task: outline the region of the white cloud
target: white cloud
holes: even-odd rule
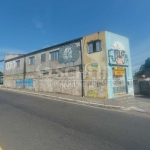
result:
[[[36,28],[41,30],[43,34],[44,32],[45,34],[45,31],[43,23],[38,19],[33,19],[33,22]]]
[[[41,29],[43,28],[43,26],[42,22],[36,19],[33,19],[33,23],[35,24],[36,28]]]

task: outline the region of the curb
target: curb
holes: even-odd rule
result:
[[[131,110],[144,113],[147,113],[147,111],[134,107],[126,107],[120,106],[108,105],[97,103],[89,102],[78,100],[71,99],[62,97],[60,97],[49,95],[37,93],[25,91],[21,91],[14,89],[9,89],[2,87],[0,88],[5,90],[12,91],[19,93],[24,93],[28,94],[41,96],[49,98],[53,98],[64,101],[76,103],[84,105],[92,106],[97,107],[105,108],[109,109],[124,110]]]
[[[122,109],[125,110],[130,110],[139,112],[144,113],[148,113],[148,112],[142,109],[135,107],[130,107]]]

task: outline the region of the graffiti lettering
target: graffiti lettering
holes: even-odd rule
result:
[[[16,80],[16,86],[24,86],[22,85],[29,86],[33,86],[33,79],[28,79],[24,80]]]
[[[7,62],[5,65],[6,70],[10,70],[15,68],[16,66],[16,62],[14,61],[10,62]]]
[[[132,80],[128,80],[128,86],[133,86],[133,81]]]
[[[127,65],[128,63],[128,56],[124,50],[118,50],[110,49],[109,51],[108,49],[109,61],[110,64],[114,64]]]
[[[125,84],[125,79],[124,81],[121,77],[115,76],[114,75],[113,82],[114,86],[120,86]]]

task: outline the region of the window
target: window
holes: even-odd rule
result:
[[[30,57],[29,60],[29,64],[34,64],[34,56],[32,57]]]
[[[89,43],[88,44],[88,52],[89,54],[92,53],[101,51],[101,41],[99,40],[95,41],[93,41]]]
[[[50,60],[54,60],[58,59],[58,52],[60,51],[53,51],[55,52],[50,52]]]
[[[20,67],[20,60],[16,61],[16,66],[19,67]]]
[[[41,54],[41,62],[45,62],[46,60],[46,54]]]

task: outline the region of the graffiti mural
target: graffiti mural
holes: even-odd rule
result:
[[[119,77],[121,76],[114,76],[113,81],[114,86],[121,86],[125,85],[125,83],[124,76]]]
[[[98,90],[96,89],[94,90],[88,90],[87,95],[89,97],[97,97],[98,95]]]
[[[24,80],[16,80],[16,86],[33,86],[33,79],[26,79]]]
[[[22,80],[16,80],[16,86],[23,86],[24,85],[24,81]]]
[[[98,97],[105,98],[107,94],[107,72],[104,68],[103,70],[98,63],[91,63],[86,66],[86,78],[85,82],[87,94],[88,97]]]
[[[134,94],[133,81],[134,80],[129,80],[127,81],[128,89],[128,93],[129,93],[133,95]],[[137,86],[138,88],[138,85]]]
[[[33,86],[33,79],[25,79],[24,85],[27,86]]]
[[[59,49],[59,60],[58,58],[60,64],[61,63],[66,63],[64,64],[77,61],[79,57],[79,51],[78,47],[74,44],[69,44],[71,45],[64,46]]]
[[[132,87],[133,85],[133,80],[128,80],[127,84],[128,82],[128,87]]]
[[[113,78],[113,82],[114,88],[113,86],[114,94],[119,94],[126,93],[126,85],[125,76],[124,75],[122,76],[118,76],[114,75]]]
[[[107,64],[107,56],[105,44],[105,33],[103,32],[99,32],[97,33],[83,37],[83,55],[84,71],[84,88],[85,96],[90,97],[102,98],[106,98],[108,97],[107,80],[108,73]],[[93,52],[89,54],[88,51],[88,47],[89,43],[97,43],[95,42],[97,41],[102,41],[101,44],[101,51],[99,52],[95,52],[96,45],[94,44],[92,45]]]
[[[5,65],[6,70],[10,70],[16,68],[16,62],[14,61],[10,61],[12,62],[6,62]]]
[[[32,86],[29,85],[31,84],[27,84],[30,86],[26,86],[25,88],[30,90],[41,91],[48,92],[61,93],[73,95],[82,95],[81,90],[82,92],[81,79],[81,72],[79,72],[79,66],[77,67],[71,67],[72,69],[73,70],[66,68],[67,69],[62,71],[61,69],[54,69],[54,70],[47,73],[48,74],[37,73],[39,72],[31,73],[26,74],[26,78],[32,77],[33,79]]]
[[[109,62],[110,64],[114,64],[127,65],[128,63],[128,57],[125,51],[121,50],[117,50],[111,49],[108,51],[109,58]]]
[[[121,43],[117,41],[118,42],[114,42],[113,47],[112,49],[108,50],[109,62],[111,64],[126,65],[128,65],[129,61],[128,56],[126,53],[125,48],[122,43]]]

